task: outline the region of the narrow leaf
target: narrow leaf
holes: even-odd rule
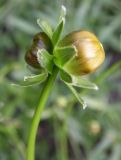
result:
[[[83,107],[84,110],[87,106],[86,102],[82,99],[79,93],[75,90],[73,86],[72,86],[67,83],[66,84],[71,91],[75,97]]]
[[[90,81],[86,79],[79,76],[72,76],[72,84],[71,85],[83,88],[91,89],[98,90],[98,86],[94,83],[93,83]]]
[[[68,83],[72,83],[72,78],[69,74],[62,70],[60,70],[60,76],[61,80]]]
[[[45,49],[42,49],[37,52],[37,57],[38,61],[43,68],[47,70],[50,74],[52,73],[53,65],[54,65],[53,60],[53,56],[46,51]]]
[[[34,85],[39,84],[46,80],[47,76],[47,73],[46,72],[38,75],[30,76],[26,76],[25,75],[24,80],[20,81],[15,84],[16,83],[12,83],[13,86],[19,86],[26,87]]]
[[[63,4],[61,7],[61,11],[59,21],[63,20],[61,19],[64,18],[66,15],[66,8]]]
[[[52,29],[50,25],[47,21],[41,21],[39,18],[37,21],[38,26],[39,25],[42,30],[42,31],[46,33],[50,39],[52,39],[52,35],[53,33]]]
[[[52,39],[53,45],[57,45],[61,35],[62,31],[64,27],[65,22],[65,18],[62,18],[62,19],[57,26],[57,27],[54,32],[52,36]]]
[[[61,7],[61,11],[60,15],[59,22],[52,36],[52,41],[54,45],[57,45],[59,40],[64,27],[65,22],[66,8],[63,4]]]
[[[56,62],[58,62],[60,66],[64,66],[67,62],[68,64],[68,61],[74,57],[75,55],[76,57],[77,52],[76,48],[72,45],[73,46],[60,47],[56,48],[54,52],[54,56],[56,57],[55,60],[56,58]]]

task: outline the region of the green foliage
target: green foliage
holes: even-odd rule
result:
[[[54,61],[57,66],[61,68],[63,68],[63,67],[66,63],[67,62],[71,59],[72,59],[75,54],[76,56],[76,48],[73,46],[69,46],[65,47],[59,47],[55,48],[54,54],[55,60]]]
[[[43,73],[42,73],[38,75],[24,76],[24,80],[16,83],[17,84],[12,83],[11,85],[16,86],[24,86],[22,87],[32,86],[33,85],[42,83],[42,82],[46,80],[44,79],[46,79],[48,74],[45,72]]]
[[[50,39],[52,38],[52,33],[53,35],[52,28],[50,27],[50,23],[49,25],[47,21],[42,21],[39,19],[38,18],[37,22],[41,29],[43,31],[47,34]]]
[[[47,70],[51,75],[52,72],[54,63],[53,62],[53,56],[46,51],[47,50],[41,49],[43,50],[38,51],[37,56],[37,58],[41,66]]]
[[[0,159],[3,160],[25,160],[25,151],[28,133],[29,128],[32,116],[38,102],[41,88],[41,86],[34,86],[27,88],[14,87],[9,84],[15,79],[21,80],[21,77],[25,75],[30,75],[29,71],[26,71],[25,63],[23,58],[32,38],[32,36],[40,30],[36,23],[36,19],[47,20],[52,26],[52,30],[56,23],[59,15],[60,7],[63,3],[67,8],[67,23],[64,30],[64,34],[74,30],[84,29],[92,31],[98,35],[105,47],[106,53],[106,60],[101,69],[94,74],[90,75],[91,79],[99,86],[99,91],[97,92],[85,89],[77,90],[86,102],[88,107],[84,110],[81,109],[79,104],[76,99],[68,90],[63,83],[58,80],[54,87],[54,91],[49,99],[49,102],[42,115],[43,121],[38,131],[37,142],[37,150],[36,155],[37,159],[50,160],[80,160],[80,156],[82,160],[121,160],[121,115],[121,91],[120,82],[121,76],[120,72],[121,64],[120,42],[121,22],[120,20],[121,16],[121,0],[112,1],[114,0],[75,0],[63,1],[43,0],[30,1],[24,0],[12,0],[10,1],[1,1],[0,4]],[[48,29],[50,34],[50,29]]]

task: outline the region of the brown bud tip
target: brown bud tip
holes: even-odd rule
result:
[[[34,36],[32,45],[28,51],[26,53],[25,57],[25,61],[31,66],[35,68],[41,68],[41,67],[38,61],[37,60],[37,53],[39,49],[46,49],[50,54],[52,51],[52,44],[49,38],[44,32],[39,32],[41,33],[38,33]]]
[[[76,47],[77,51],[77,55],[68,63],[64,66],[65,70],[71,74],[76,75],[84,75],[95,71],[103,62],[105,58],[105,53],[102,45],[98,39],[94,34],[87,31],[77,31],[69,34],[60,42],[60,46],[74,45]]]

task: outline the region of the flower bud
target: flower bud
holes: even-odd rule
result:
[[[62,47],[72,45],[76,47],[77,53],[75,57],[74,57],[68,62],[63,66],[64,70],[70,74],[79,76],[82,75],[88,74],[95,71],[102,63],[104,61],[105,57],[105,55],[104,50],[102,45],[98,39],[94,34],[87,31],[76,31],[74,32],[73,32],[64,37],[64,38],[60,43],[59,45]]]
[[[35,68],[41,68],[41,67],[37,59],[37,53],[39,49],[45,49],[49,52],[51,53],[52,51],[52,44],[50,40],[47,35],[43,32],[39,32],[41,33],[38,33],[34,36],[33,41],[33,43],[30,48],[26,53],[25,58],[26,62],[31,66]]]

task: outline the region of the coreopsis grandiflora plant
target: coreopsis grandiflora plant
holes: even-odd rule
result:
[[[25,76],[23,81],[18,85],[24,86],[28,86],[37,84],[41,83],[45,81],[45,83],[40,97],[40,101],[38,106],[33,117],[28,143],[27,152],[27,160],[34,160],[35,144],[36,135],[39,122],[41,118],[41,114],[46,102],[50,92],[53,84],[56,78],[58,73],[60,73],[60,78],[69,88],[84,108],[86,107],[86,104],[73,86],[97,90],[98,88],[95,84],[82,77],[82,76],[96,71],[97,68],[104,62],[105,56],[104,50],[102,45],[98,39],[94,34],[87,31],[75,31],[67,35],[62,39],[61,36],[64,26],[65,22],[66,8],[62,5],[61,14],[57,26],[53,30],[48,23],[49,22],[37,20],[37,22],[40,27],[42,31],[36,34],[33,39],[33,42],[29,50],[26,52],[25,59],[31,70],[35,74],[31,76]]]

